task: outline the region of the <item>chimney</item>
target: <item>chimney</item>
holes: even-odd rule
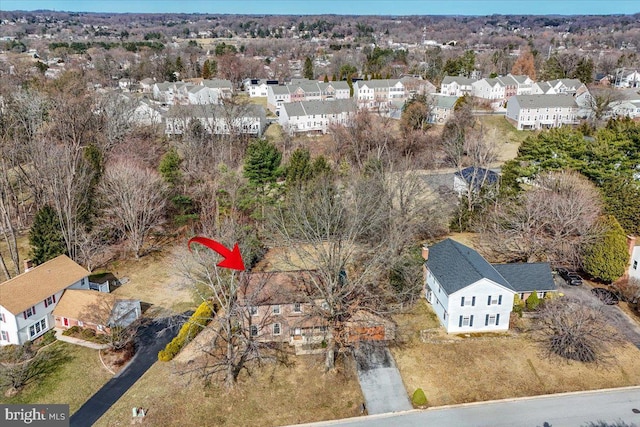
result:
[[[25,259],[24,262],[24,272],[26,272],[32,269],[33,267],[33,261],[30,259]]]
[[[424,245],[422,247],[422,257],[425,261],[428,260],[429,252],[428,246]]]

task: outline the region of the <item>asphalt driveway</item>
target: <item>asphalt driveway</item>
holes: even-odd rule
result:
[[[605,305],[595,296],[591,292],[591,287],[585,284],[578,286],[568,286],[563,279],[557,277],[555,278],[559,291],[570,297],[573,297],[586,302],[602,306],[604,315],[610,324],[616,328],[620,333],[624,337],[640,349],[640,325],[632,319],[616,305]]]
[[[139,379],[157,360],[157,355],[175,335],[180,325],[180,320],[185,321],[183,316],[156,320],[140,328],[137,337],[137,344],[138,350],[128,366],[110,380],[74,413],[70,418],[70,427],[84,427],[91,426]]]
[[[394,360],[385,343],[369,342],[361,342],[354,353],[360,385],[365,398],[368,415],[411,410],[412,406],[409,401],[406,390]]]

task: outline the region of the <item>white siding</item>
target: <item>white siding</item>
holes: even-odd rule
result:
[[[503,331],[508,330],[510,313],[513,306],[514,292],[487,279],[482,279],[477,282],[462,289],[449,296],[447,310],[449,314],[445,326],[448,333]],[[498,324],[487,324],[487,319],[497,319]],[[460,326],[461,318],[470,320]],[[471,325],[471,315],[474,319]]]
[[[629,278],[635,278],[640,280],[640,246],[635,246],[633,250],[630,262],[629,273]]]

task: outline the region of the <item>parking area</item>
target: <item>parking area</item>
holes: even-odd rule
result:
[[[601,305],[603,308],[603,312],[610,324],[616,328],[619,332],[637,347],[640,349],[640,326],[616,305],[605,305],[594,295],[591,292],[592,287],[585,283],[580,286],[569,286],[562,278],[555,276],[555,281],[559,291],[567,296],[576,298],[587,303]]]

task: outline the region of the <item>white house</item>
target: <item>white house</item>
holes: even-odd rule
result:
[[[66,289],[89,289],[89,272],[77,264],[65,255],[61,255],[0,284],[0,345],[16,344],[20,345],[27,341],[35,339],[43,334],[55,325],[52,313]]]
[[[182,135],[189,126],[192,120],[198,120],[207,133],[218,135],[227,135],[232,133],[250,135],[261,136],[267,124],[265,111],[262,106],[250,104],[244,105],[220,105],[211,104],[207,105],[194,105],[174,106],[165,116],[165,135]]]
[[[616,74],[615,85],[617,87],[635,88],[640,87],[640,72],[636,70],[630,71],[625,71],[623,68],[622,70],[618,70]]]
[[[630,256],[630,263],[628,269],[628,274],[629,278],[640,280],[640,245],[636,245],[636,238],[628,235],[628,240]]]
[[[428,121],[430,123],[444,124],[453,113],[455,105],[459,97],[455,96],[450,96],[439,94],[432,94],[428,96],[431,102],[431,110],[429,114]]]
[[[366,80],[357,81],[353,84],[354,90],[354,97],[356,100],[358,109],[365,109],[385,112],[395,108],[401,108],[408,97],[408,93],[402,81],[397,79],[386,79],[382,80]]]
[[[451,239],[447,239],[427,248],[423,248],[425,297],[432,306],[442,324],[449,333],[503,331],[509,329],[509,321],[515,294],[525,297],[535,291],[541,296],[556,289],[548,263],[491,265],[476,251]]]
[[[504,100],[506,95],[506,85],[499,78],[486,78],[472,82],[472,90],[471,94],[476,97],[493,101]],[[515,90],[515,83],[514,85],[513,84]]]
[[[466,95],[471,94],[473,89],[472,84],[477,80],[460,76],[445,76],[441,82],[440,93],[445,95],[458,97]]]
[[[563,94],[561,95],[517,95],[510,98],[507,103],[506,118],[519,130],[533,130],[537,129],[561,127],[565,125],[572,125],[577,124],[578,105],[572,96]]]
[[[320,82],[302,79],[293,81],[290,85],[268,85],[267,92],[267,108],[279,115],[282,105],[288,103],[310,101],[324,101],[344,99],[349,99],[351,96],[349,85],[344,81]]]
[[[327,133],[331,125],[342,125],[349,126],[356,112],[355,103],[350,99],[342,99],[344,100],[322,101],[310,101],[290,103],[283,104],[278,119],[279,124],[287,131],[291,134],[303,132],[316,132]]]

